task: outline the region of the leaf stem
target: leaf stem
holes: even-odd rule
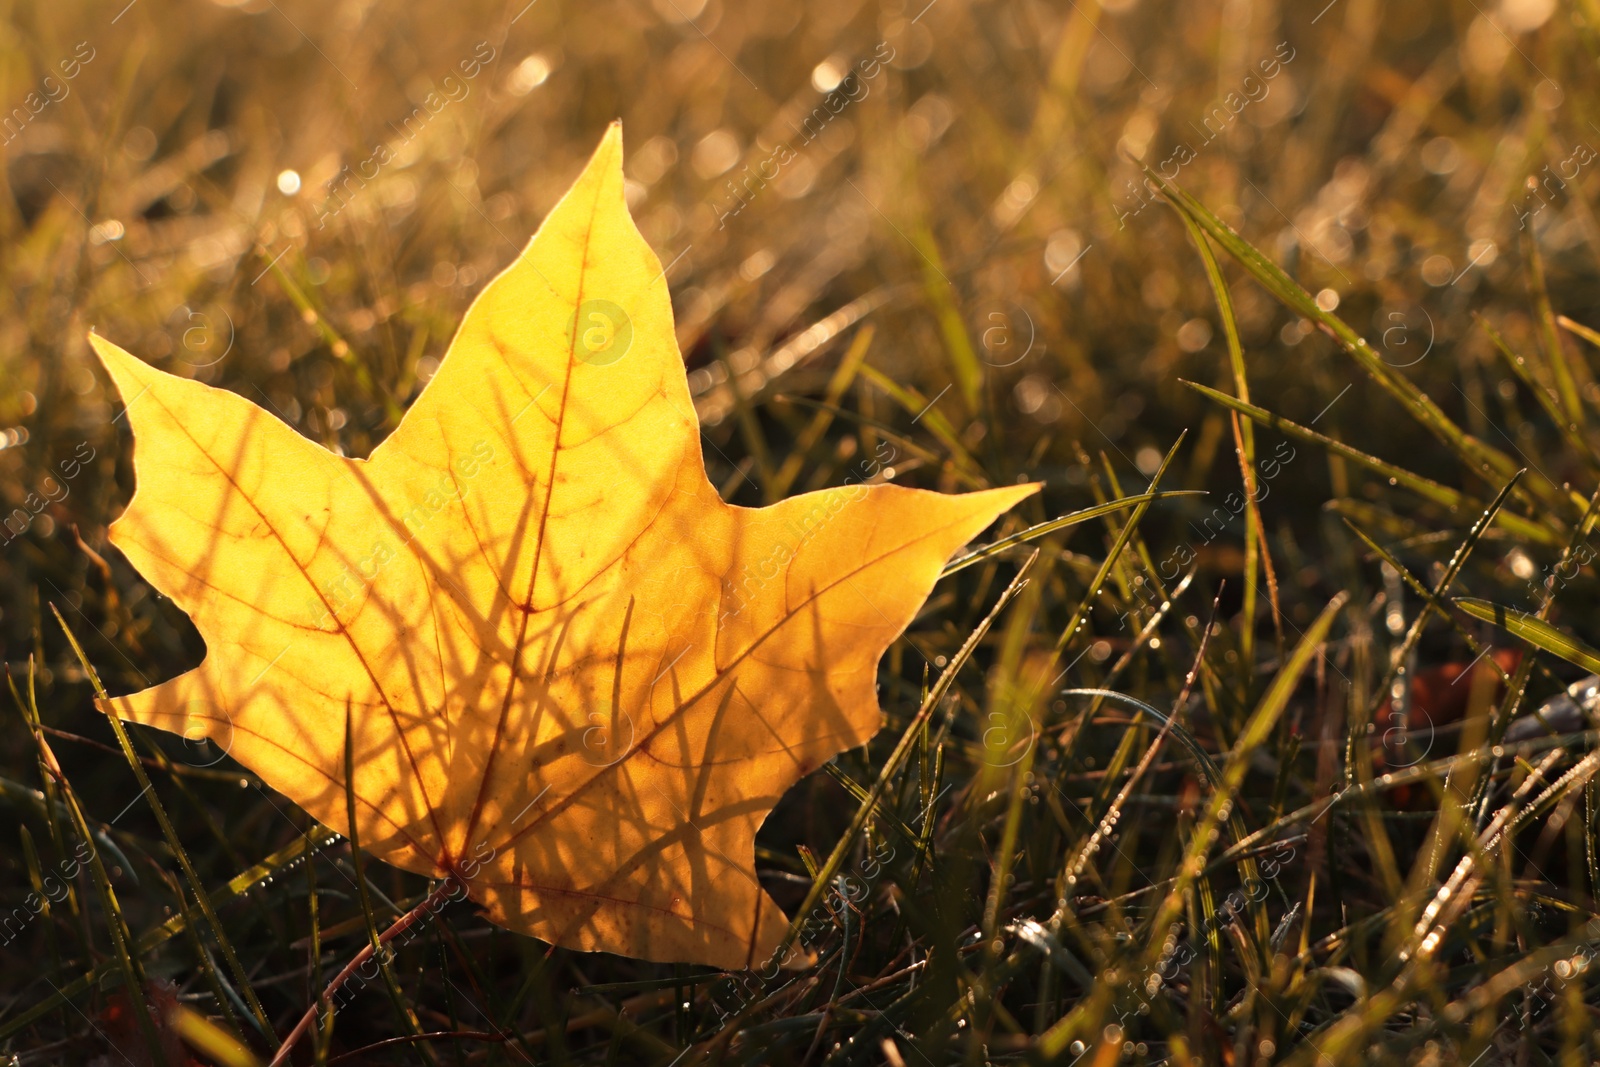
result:
[[[382,946],[402,934],[423,917],[435,913],[451,897],[457,883],[452,877],[441,881],[431,893],[412,909],[399,917],[386,929],[378,935],[376,942],[365,945],[330,982],[316,1002],[310,1005],[270,1062],[269,1067],[279,1067],[286,1062],[293,1047],[314,1025],[320,1005],[329,1001],[360,967],[375,955],[375,946]]]

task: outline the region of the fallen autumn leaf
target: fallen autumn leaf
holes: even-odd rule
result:
[[[349,710],[359,842],[376,857],[417,874],[458,880],[495,923],[568,947],[731,968],[756,965],[777,945],[788,921],[755,879],[754,833],[786,789],[838,752],[864,742],[878,730],[877,661],[910,622],[951,554],[1036,486],[1024,485],[954,496],[879,484],[823,490],[757,510],[726,505],[708,482],[661,264],[636,229],[624,203],[620,127],[613,124],[588,166],[520,256],[477,297],[440,368],[393,434],[364,459],[334,455],[240,396],[157,371],[97,335],[91,343],[123,396],[135,441],[136,493],[111,538],[158,589],[188,612],[208,644],[204,663],[180,677],[108,703],[118,717],[217,743],[324,824],[347,834],[344,745]]]

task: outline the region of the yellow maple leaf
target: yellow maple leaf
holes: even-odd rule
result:
[[[208,645],[198,669],[109,704],[120,718],[215,742],[322,823],[348,835],[344,751],[348,712],[359,840],[368,852],[404,870],[460,882],[493,922],[567,947],[734,968],[763,963],[788,921],[755,879],[755,831],[787,788],[841,750],[864,743],[881,725],[874,686],[878,659],[911,621],[950,555],[1035,486],[951,496],[885,485],[835,487],[755,510],[725,504],[708,481],[661,265],[636,229],[624,203],[620,128],[613,125],[583,173],[519,257],[476,298],[438,371],[393,433],[364,460],[334,455],[240,396],[157,371],[97,335],[90,340],[125,401],[135,441],[136,492],[110,537],[155,587],[188,612]]]

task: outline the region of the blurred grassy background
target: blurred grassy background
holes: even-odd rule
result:
[[[91,328],[163,368],[239,392],[345,455],[370,451],[430,376],[469,300],[517,252],[615,117],[624,120],[632,211],[666,267],[714,480],[743,505],[842,481],[885,440],[895,448],[897,482],[952,490],[1035,478],[1048,484],[1031,522],[1143,486],[1183,429],[1189,434],[1162,486],[1212,494],[1160,502],[1141,523],[1147,563],[1195,559],[1200,580],[1121,682],[1159,707],[1169,704],[1196,650],[1189,639],[1218,589],[1225,630],[1210,653],[1241,678],[1201,739],[1225,753],[1283,655],[1337,590],[1352,594],[1334,669],[1364,705],[1390,648],[1379,615],[1397,596],[1337,516],[1357,517],[1432,582],[1475,516],[1433,505],[1305,441],[1270,475],[1260,505],[1283,613],[1281,638],[1262,594],[1246,624],[1244,519],[1204,525],[1241,479],[1229,416],[1179,379],[1236,392],[1217,308],[1183,221],[1143,183],[1135,158],[1155,164],[1271,257],[1472,434],[1587,499],[1597,470],[1472,321],[1482,315],[1516,351],[1567,353],[1528,370],[1542,389],[1567,365],[1587,423],[1600,399],[1582,342],[1542,330],[1527,241],[1535,234],[1554,310],[1596,326],[1600,225],[1594,214],[1600,5],[1593,0],[1077,2],[631,0],[620,3],[86,3],[6,4],[0,41],[0,243],[0,524],[0,652],[19,678],[35,659],[42,717],[87,808],[105,823],[138,794],[48,605],[58,604],[113,691],[136,689],[198,663],[204,648],[184,617],[145,588],[103,535],[132,489],[129,437],[84,339]],[[684,976],[623,961],[566,957],[463,916],[497,1019],[539,1042],[460,1044],[464,1059],[662,1062],[723,1032],[701,998],[657,997],[620,1023],[614,1006],[648,996],[632,986],[576,993],[582,987]],[[1487,502],[1504,479],[1463,465],[1329,339],[1226,263],[1254,403]],[[1110,540],[1051,549],[1030,625],[986,646],[949,736],[972,870],[950,876],[979,886],[993,835],[973,781],[1006,795],[982,751],[996,674],[1051,646]],[[161,780],[205,882],[218,884],[298,835],[285,805],[190,757],[191,806]],[[900,1036],[903,1055],[1020,1056],[1075,1003],[1099,1005],[1076,1032],[1116,1057],[1109,1002],[1034,976],[1046,986],[964,1021],[921,1007],[926,1044]],[[279,1027],[309,1002],[303,889],[234,921],[242,955]],[[0,1026],[83,966],[81,937],[106,953],[86,896],[83,915],[39,924],[1,949]],[[890,1057],[860,1015],[779,1005],[738,1051],[752,1062]],[[1250,828],[1349,770],[1341,730],[1309,709],[1279,732]],[[827,854],[841,829],[839,783],[820,773],[769,822],[765,865],[804,886],[796,842]],[[84,1019],[111,1031],[112,995],[83,996],[7,1039],[27,1062],[80,1062],[108,1051]],[[122,903],[135,934],[171,911],[165,848],[143,809],[127,814]],[[1193,1055],[1278,1059],[1222,985],[1174,1023]],[[1557,553],[1491,529],[1461,589],[1536,608],[1525,587]],[[1386,911],[1359,820],[1338,857],[1321,850],[1284,898],[1304,900],[1306,873],[1356,862],[1336,913],[1323,900],[1318,937]],[[919,646],[952,654],[1009,576],[989,569],[940,591],[916,627]],[[1149,615],[1130,568],[1095,606],[1080,684],[1099,681]],[[1147,884],[1130,856],[1168,870],[1167,825],[1194,804],[1182,769],[1161,765],[1149,842],[1128,842],[1104,892]],[[40,787],[32,739],[14,715],[0,731],[6,797],[44,848],[49,836],[25,792]],[[1060,752],[1058,789],[1099,795],[1112,732]],[[1600,1057],[1581,995],[1538,1044],[1577,1063]],[[886,662],[885,710],[902,725],[916,705],[921,666],[900,650]],[[1466,1046],[1411,1017],[1372,1024],[1415,1031],[1383,1055],[1455,1058]],[[403,1030],[371,992],[370,1019],[340,1023],[335,1053]],[[148,968],[204,1002],[192,953],[175,941]],[[1600,641],[1590,569],[1564,595],[1575,631]],[[17,908],[30,890],[24,850],[5,842],[0,906]],[[420,963],[406,972],[437,1030],[460,1022]],[[1424,664],[1471,659],[1458,635],[1437,624],[1422,641]],[[1351,973],[1379,984],[1379,941],[1346,936]],[[927,932],[872,957],[889,972],[926,954]],[[1077,815],[1035,853],[1050,868],[1081,838]],[[1129,1032],[1127,1056],[1178,1056],[1168,1038]],[[1394,847],[1408,868],[1423,828],[1400,820]],[[1348,992],[1310,1012],[1306,1033],[1351,1006]],[[942,937],[957,938],[969,886],[954,892]],[[1575,866],[1557,896],[1594,903]],[[1558,666],[1533,682],[1542,698],[1575,673]],[[879,752],[840,761],[869,782]],[[399,900],[409,883],[373,874]]]

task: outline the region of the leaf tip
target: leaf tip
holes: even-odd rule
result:
[[[974,504],[981,500],[989,506],[982,510],[985,518],[984,526],[996,520],[1018,504],[1041,491],[1044,487],[1044,482],[1028,482],[1007,486],[1002,486],[969,494],[961,494],[973,498]],[[975,529],[972,533],[980,532]]]
[[[126,398],[128,394],[126,386],[133,381],[137,373],[137,368],[144,365],[141,360],[91,329],[86,336],[92,350],[105,370],[111,377],[119,392]]]
[[[585,170],[615,171],[620,174],[623,158],[623,142],[622,121],[619,117],[609,123]]]
[[[1006,500],[1005,510],[1024,500],[1041,492],[1046,485],[1043,481],[1022,482],[1012,486],[1002,487],[992,490]]]
[[[91,348],[104,365],[121,356],[127,355],[120,348],[100,335],[92,327],[87,331],[86,338]]]

